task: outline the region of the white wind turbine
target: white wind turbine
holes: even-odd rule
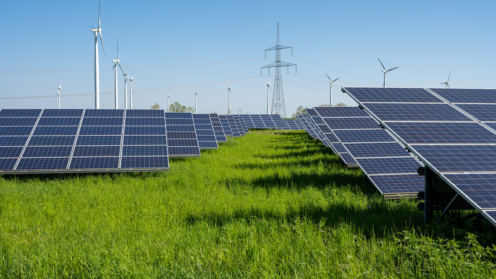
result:
[[[128,103],[127,88],[128,72],[128,68],[127,66],[126,73],[123,73],[125,84],[125,106],[124,104],[125,108],[123,109],[127,109],[128,107]]]
[[[231,83],[230,81],[230,85],[228,89],[228,114],[231,114],[231,106],[230,97],[232,94],[232,90]]]
[[[451,69],[449,75],[449,76],[447,81],[443,83],[440,84],[445,84],[445,88],[450,88],[449,83],[450,76],[451,74]]]
[[[113,60],[114,64],[113,69],[115,69],[115,109],[118,109],[118,76],[117,72],[118,72],[117,66],[119,66],[121,69],[122,72],[122,68],[120,64],[118,50],[118,40],[117,42],[117,59]]]
[[[198,87],[195,93],[195,114],[197,114],[197,98],[199,98],[198,89]]]
[[[102,32],[100,21],[100,0],[99,3],[99,8],[98,23],[98,27],[97,29],[93,28],[90,29],[90,31],[94,32],[95,38],[95,109],[100,109],[99,92],[99,70],[98,49],[98,37],[99,35],[100,39],[105,57],[106,57],[104,49],[103,41],[101,32]]]
[[[270,114],[269,110],[270,112],[269,98],[270,86],[271,88],[270,83],[270,79],[267,85],[267,114]]]
[[[133,80],[134,82],[133,76],[131,76],[130,81],[130,109],[133,109],[133,97],[132,93],[133,85]]]
[[[386,76],[387,72],[397,69],[398,67],[393,68],[386,70],[386,69],[383,64],[380,60],[378,57],[378,59],[383,68],[384,78],[383,88],[384,87],[386,87]]]
[[[327,75],[327,72],[326,75],[328,77],[330,86],[330,106],[332,106],[332,87],[333,83],[339,79],[339,77],[333,80]]]
[[[169,93],[167,99],[167,111],[170,112],[170,101],[171,97]]]
[[[57,97],[57,109],[60,109],[61,104],[60,102],[61,86],[61,82],[58,88]]]

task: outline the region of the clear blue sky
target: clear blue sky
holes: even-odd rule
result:
[[[294,47],[294,57],[289,50],[283,51],[282,60],[298,64],[298,73],[282,71],[287,114],[291,115],[299,104],[310,107],[328,103],[329,97],[326,71],[332,78],[341,77],[334,87],[334,101],[355,104],[339,90],[341,86],[382,86],[382,72],[377,57],[381,58],[387,68],[400,67],[388,75],[388,86],[407,87],[440,87],[452,69],[451,88],[495,88],[496,1],[166,1],[101,1],[101,18],[106,59],[100,47],[100,92],[113,92],[114,76],[112,59],[116,57],[116,42],[119,38],[119,55],[124,69],[128,64],[135,81],[134,108],[148,108],[156,102],[165,108],[169,91],[173,100],[188,106],[194,106],[195,84],[199,84],[199,113],[211,112],[226,113],[228,79],[233,78],[233,91],[232,108],[235,113],[240,109],[253,113],[264,113],[266,109],[266,84],[269,77],[260,77],[260,67],[272,62],[275,53],[267,53],[268,59],[264,59],[264,50],[275,44],[276,22],[280,22],[281,44]],[[86,1],[4,1],[0,10],[0,21],[2,28],[2,42],[0,46],[0,97],[43,96],[53,94],[54,98],[1,100],[0,108],[55,108],[57,87],[62,82],[62,95],[93,93],[93,74],[94,40],[89,28],[97,26],[98,0]],[[94,108],[94,96],[62,97],[62,108]],[[102,108],[114,108],[114,95],[102,94],[101,99]],[[123,90],[123,78],[119,75],[119,89]],[[120,107],[123,108],[123,94],[119,94]]]

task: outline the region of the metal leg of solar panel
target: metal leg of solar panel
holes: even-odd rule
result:
[[[456,193],[452,200],[449,203],[443,211],[437,220],[436,223],[438,223],[443,216],[449,209],[455,200],[459,195],[460,194]]]
[[[428,223],[433,217],[433,198],[434,193],[433,188],[433,182],[435,174],[434,173],[427,165],[425,168],[425,181],[424,198],[425,196],[424,205],[424,223]]]

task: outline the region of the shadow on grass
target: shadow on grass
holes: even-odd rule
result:
[[[335,165],[344,168],[339,157],[335,156],[329,159],[315,158],[300,158],[295,162],[271,162],[249,163],[240,163],[233,166],[234,168],[241,169],[259,169],[276,168],[283,167],[287,168],[294,167],[309,167],[317,165],[321,163],[327,165]],[[266,159],[266,157],[260,156],[261,159]]]

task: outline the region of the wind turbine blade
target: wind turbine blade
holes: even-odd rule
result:
[[[326,72],[326,75],[330,81],[332,80],[328,75]]]
[[[378,59],[384,70],[386,70],[385,67],[379,58]]]
[[[119,66],[122,72],[124,73],[124,72],[121,66],[120,62],[117,62],[117,63]]]
[[[336,79],[331,82],[333,82],[337,81],[339,78],[340,77],[336,78]]]
[[[450,71],[448,79],[447,83],[448,81],[449,83],[451,73],[451,69]]]
[[[106,54],[105,53],[103,41],[101,31],[98,31],[99,37],[100,35],[100,39],[102,46],[102,47],[104,54],[104,55],[106,59]]]
[[[99,7],[98,22],[98,29],[100,29],[100,2],[102,1],[99,1]]]
[[[392,68],[386,71],[391,71],[396,69],[400,67],[394,67],[396,68]]]

